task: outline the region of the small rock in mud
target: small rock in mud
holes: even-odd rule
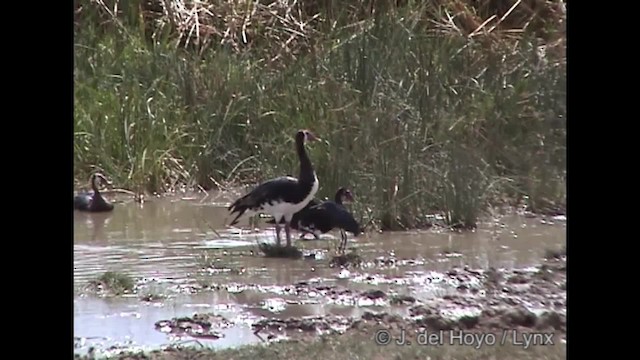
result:
[[[413,297],[408,295],[395,295],[390,298],[390,304],[395,305],[401,305],[406,303],[411,304],[415,303],[416,301],[417,300]]]
[[[312,252],[305,254],[304,257],[305,260],[316,260],[317,258],[316,254],[315,252]]]
[[[501,316],[501,319],[504,324],[508,326],[520,326],[530,328],[534,326],[536,322],[536,315],[527,309],[521,306],[518,306],[511,309],[505,309]]]
[[[558,330],[564,331],[566,328],[566,318],[562,315],[561,315],[554,311],[547,311],[538,316],[536,323],[536,328],[540,330],[545,330],[551,328]]]
[[[387,258],[382,257],[375,259],[375,265],[381,267],[388,266],[392,266],[396,264],[396,259],[392,258]]]
[[[504,303],[510,306],[515,306],[519,305],[521,300],[518,299],[514,297],[505,297],[503,301]]]
[[[417,325],[425,327],[430,330],[437,330],[435,331],[444,330],[450,330],[456,327],[455,321],[450,319],[445,318],[438,314],[430,314],[424,316],[421,318],[416,320]]]
[[[458,305],[459,306],[466,307],[471,305],[470,301],[467,297],[463,296],[455,295],[456,294],[452,295],[444,295],[442,298],[449,301],[452,304]]]
[[[545,250],[545,258],[548,259],[560,259],[565,256],[567,255],[566,252],[566,247],[565,247],[561,249],[549,249]]]
[[[363,261],[361,257],[354,252],[344,255],[335,256],[331,259],[330,263],[330,267],[339,267],[346,266],[344,267],[352,266],[356,267],[360,265]]]
[[[365,321],[361,319],[357,319],[351,324],[350,329],[361,330],[365,329],[367,327]]]
[[[409,309],[409,314],[412,316],[422,316],[429,315],[437,313],[437,311],[427,306],[419,305],[413,307]]]
[[[475,327],[479,322],[479,317],[477,316],[462,316],[462,317],[458,319],[458,323],[463,327],[467,329],[471,329]]]
[[[175,334],[183,334],[198,338],[218,339],[224,336],[216,330],[227,328],[235,325],[222,316],[210,313],[206,314],[196,314],[191,317],[174,318],[170,320],[162,320],[155,323],[155,329],[164,332],[169,332]]]
[[[372,300],[384,298],[386,297],[386,295],[383,291],[379,290],[369,290],[364,292],[359,296],[364,297]]]
[[[413,266],[418,266],[426,264],[424,260],[412,259],[403,259],[396,263],[400,266],[408,267]]]
[[[472,275],[470,276],[478,277],[482,276],[482,273],[477,270],[473,269],[472,269],[467,265],[465,265],[464,270],[467,274]]]
[[[510,277],[507,281],[507,282],[517,284],[524,284],[528,282],[528,279],[524,276],[520,274],[516,274],[516,275]]]
[[[275,244],[259,243],[259,248],[263,253],[266,257],[285,258],[294,259],[298,259],[302,258],[303,254],[299,249],[293,246],[284,246]]]
[[[493,268],[490,268],[486,271],[485,276],[485,284],[489,287],[490,287],[494,286],[500,283],[503,279],[503,275],[497,270]]]
[[[376,313],[368,311],[365,311],[361,318],[363,320],[370,321],[374,321],[383,324],[387,324],[402,322],[403,320],[401,316],[385,313],[387,312]]]
[[[338,331],[339,327],[349,328],[354,320],[340,317],[312,317],[310,318],[266,319],[258,321],[252,325],[255,334],[266,332],[272,335],[273,333],[292,332],[317,332]]]
[[[166,295],[162,294],[147,293],[149,294],[145,294],[140,297],[140,300],[146,302],[150,302],[161,301],[166,299]]]

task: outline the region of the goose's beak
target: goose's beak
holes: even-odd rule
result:
[[[354,202],[354,198],[352,194],[352,193],[349,192],[345,194],[345,196],[346,200],[350,202]]]
[[[306,134],[306,140],[309,141],[321,141],[321,139],[314,135],[312,132],[308,131]]]

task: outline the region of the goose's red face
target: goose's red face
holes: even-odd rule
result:
[[[305,137],[305,141],[315,141],[319,140],[312,132],[308,130],[304,130],[303,132]]]
[[[99,173],[97,173],[95,177],[96,177],[96,179],[101,181],[102,182],[106,185],[112,185],[112,183],[103,175]]]
[[[352,202],[354,201],[354,199],[353,195],[349,189],[345,190],[342,196],[343,200],[343,201]]]

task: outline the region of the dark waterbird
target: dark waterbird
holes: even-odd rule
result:
[[[102,180],[107,184],[111,184],[104,175],[100,173],[95,173],[90,176],[90,181],[93,193],[83,193],[79,194],[74,197],[74,208],[75,210],[91,212],[108,212],[113,210],[114,206],[101,196],[98,186],[98,180]]]
[[[361,227],[350,212],[343,206],[343,201],[353,202],[353,195],[350,190],[344,187],[340,187],[336,192],[334,200],[321,201],[317,199],[313,199],[307,206],[293,216],[291,224],[292,228],[299,230],[302,234],[300,238],[302,238],[308,233],[312,234],[318,240],[320,233],[326,233],[336,228],[340,229],[341,239],[339,251],[344,252],[347,242],[347,236],[346,231],[358,236],[362,231]],[[275,224],[275,219],[270,219],[267,223]]]
[[[230,225],[235,225],[243,214],[253,214],[263,212],[269,214],[279,222],[275,224],[276,232],[276,240],[279,247],[281,243],[280,232],[280,223],[284,220],[287,247],[291,246],[290,226],[293,215],[301,210],[313,199],[319,188],[319,183],[313,167],[305,149],[304,142],[318,140],[313,133],[307,130],[299,130],[295,136],[297,154],[299,158],[300,170],[298,178],[284,176],[266,181],[255,187],[252,191],[233,202],[228,208],[232,214],[237,213],[236,217],[231,221]]]

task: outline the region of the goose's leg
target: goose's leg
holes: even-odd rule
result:
[[[281,228],[279,222],[280,221],[276,221],[275,223],[276,237],[276,242],[278,246],[281,246],[281,241],[280,234]]]
[[[291,229],[290,225],[292,220],[293,214],[289,214],[291,215],[285,215],[283,216],[285,223],[286,244],[287,247],[291,247]]]
[[[339,251],[343,254],[344,254],[346,250],[347,240],[347,236],[344,230],[341,229],[340,231],[341,237],[340,247]]]
[[[287,247],[291,247],[291,237],[290,228],[290,224],[287,220],[287,222],[285,222],[285,227],[286,241]]]

